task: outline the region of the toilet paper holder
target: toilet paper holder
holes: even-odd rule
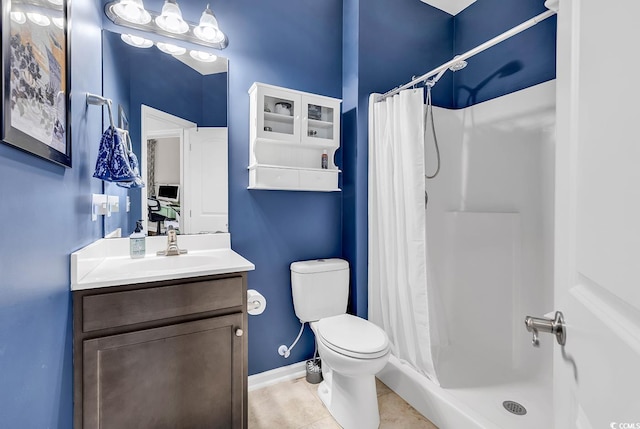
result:
[[[257,315],[261,314],[265,311],[266,307],[266,298],[261,294],[255,290],[249,289],[247,292],[247,312],[251,315]]]
[[[252,301],[248,301],[247,304],[247,310],[249,311],[253,310],[257,310],[261,308],[262,307],[262,303],[260,301],[256,300]]]

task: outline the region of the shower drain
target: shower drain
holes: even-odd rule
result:
[[[525,415],[527,412],[526,408],[520,404],[514,401],[504,401],[503,404],[504,408],[511,413],[517,415]]]

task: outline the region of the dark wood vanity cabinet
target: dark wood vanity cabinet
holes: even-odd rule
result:
[[[74,424],[76,429],[86,429],[241,428],[247,428],[247,353],[246,272],[188,279],[73,291],[74,331]]]

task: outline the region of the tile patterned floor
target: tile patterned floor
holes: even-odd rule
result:
[[[300,378],[249,392],[248,403],[249,429],[341,429],[331,416],[316,393],[317,385],[308,384],[304,378]],[[381,419],[380,429],[437,429],[437,427],[427,420],[401,398],[377,379],[377,386],[378,400]]]

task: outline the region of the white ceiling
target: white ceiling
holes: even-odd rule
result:
[[[457,14],[476,1],[477,0],[420,0],[425,3],[442,10],[452,15],[456,15]]]

